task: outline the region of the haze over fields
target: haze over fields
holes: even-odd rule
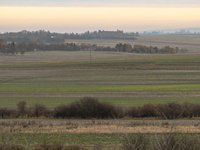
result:
[[[128,32],[135,31],[133,32],[139,31],[161,29],[199,27],[200,25],[200,1],[196,0],[181,0],[176,1],[170,0],[138,0],[134,1],[128,0],[108,0],[110,1],[102,0],[75,0],[71,1],[67,0],[35,0],[37,1],[29,0],[0,0],[0,18],[1,22],[0,27],[0,32],[5,32],[27,30],[36,30],[43,29],[58,32],[84,32],[88,30],[92,31],[101,29],[106,30],[114,30],[121,29]]]

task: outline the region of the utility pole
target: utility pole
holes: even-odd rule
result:
[[[91,63],[91,47],[90,49],[90,65]]]

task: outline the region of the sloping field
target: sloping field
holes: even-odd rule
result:
[[[46,52],[28,52],[22,56],[1,56],[0,71],[0,97],[2,106],[16,107],[16,101],[25,100],[24,97],[28,97],[31,103],[40,101],[41,103],[45,102],[50,108],[61,103],[66,103],[79,99],[76,99],[85,96],[100,97],[100,100],[110,102],[119,106],[140,106],[146,103],[151,103],[155,104],[162,102],[172,101],[174,96],[175,97],[174,101],[180,102],[184,102],[188,101],[193,102],[197,102],[200,94],[200,54],[184,54],[166,55],[136,54],[108,52],[92,52],[92,61],[87,60],[89,57],[88,52],[84,51],[76,52],[66,52],[48,51]],[[53,104],[48,103],[47,97],[52,97],[48,100],[57,102]],[[69,97],[68,100],[65,101],[65,97]],[[56,100],[57,96],[61,99]]]
[[[156,46],[160,48],[169,45],[167,46],[175,47],[186,48],[192,52],[200,52],[199,48],[200,44],[200,35],[142,35],[136,38],[139,40],[106,40],[102,39],[86,40],[74,40],[67,39],[66,42],[73,42],[78,43],[95,44],[103,46],[109,46],[113,47],[117,44],[116,43],[122,42],[120,43],[128,43],[132,45],[139,44],[149,46]]]

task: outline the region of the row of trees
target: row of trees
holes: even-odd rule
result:
[[[169,46],[166,46],[162,48],[155,47],[149,46],[149,47],[142,45],[134,45],[133,48],[130,44],[126,44],[118,43],[115,47],[103,46],[98,46],[94,44],[87,44],[81,43],[83,44],[68,43],[46,44],[34,42],[20,42],[16,43],[12,42],[13,43],[8,43],[2,39],[0,39],[0,53],[7,54],[12,54],[19,53],[23,54],[28,51],[33,51],[37,50],[42,51],[56,51],[54,50],[61,51],[77,51],[81,50],[102,51],[111,51],[115,52],[119,51],[120,52],[139,53],[146,53],[153,54],[157,53],[162,54],[172,54],[181,52],[184,53],[189,51],[187,49],[177,48],[179,47],[173,48]]]
[[[21,42],[17,43],[11,42],[13,43],[8,43],[2,39],[0,39],[0,53],[5,54],[19,54],[17,53],[24,54],[25,52],[32,51],[38,51],[36,50],[47,51],[59,50],[62,51],[74,51],[81,50],[81,49],[80,45],[77,45],[73,43],[57,44],[45,44],[33,42]]]
[[[15,48],[15,43],[14,42],[10,43],[5,42],[4,40],[0,39],[0,53],[6,54],[4,53],[8,54],[12,54],[17,53],[16,46]],[[23,53],[20,49],[21,54],[23,54]]]
[[[126,44],[118,43],[118,45],[117,43],[115,47],[118,51],[125,52],[140,53],[148,53],[153,54],[157,53],[162,54],[170,54],[181,53],[185,53],[189,51],[187,49],[179,48],[177,47],[173,48],[169,46],[164,46],[166,47],[160,48],[151,46],[147,47],[149,46],[139,45],[134,45],[133,48],[130,44]]]
[[[200,104],[186,103],[181,104],[174,102],[170,102],[166,104],[157,104],[159,105],[146,104],[140,107],[122,108],[109,103],[103,102],[99,102],[97,98],[91,97],[84,97],[77,101],[66,104],[62,104],[58,106],[53,109],[49,109],[43,104],[37,103],[33,106],[28,108],[25,101],[22,101],[17,104],[17,108],[15,111],[14,109],[0,108],[0,118],[10,118],[27,117],[25,118],[33,117],[37,117],[37,118],[42,116],[50,118],[83,118],[81,119],[90,118],[102,119],[105,118],[122,118],[126,117],[139,118],[149,118],[151,117],[163,119],[174,119],[187,118],[200,117]]]
[[[46,43],[63,43],[65,42],[64,38],[61,37],[60,34],[56,33],[52,33],[48,31],[41,30],[37,31],[32,31],[32,32],[24,30],[23,31],[17,32],[8,32],[1,34],[0,33],[0,38],[1,38],[8,42],[29,42]]]

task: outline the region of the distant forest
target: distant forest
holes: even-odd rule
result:
[[[24,31],[16,32],[6,32],[2,34],[0,32],[0,38],[6,41],[7,42],[27,42],[46,43],[64,43],[65,41],[65,39],[130,39],[135,40],[136,38],[134,37],[139,36],[138,32],[134,33],[135,32],[130,33],[126,33],[121,30],[113,31],[106,31],[102,30],[91,32],[87,31],[87,32],[81,34],[75,33],[62,33],[64,34],[52,32],[43,30],[35,31],[29,32],[31,31],[22,30]]]
[[[22,56],[25,52],[32,51],[82,51],[107,51],[120,52],[139,53],[157,54],[156,53],[162,54],[166,54],[185,53],[189,51],[186,49],[181,49],[177,47],[173,48],[169,46],[166,46],[162,48],[155,47],[149,46],[139,45],[135,45],[133,46],[129,44],[125,44],[119,43],[114,47],[96,46],[98,45],[92,44],[84,44],[67,43],[47,44],[32,42],[22,42],[14,43],[16,42],[7,43],[5,40],[1,39],[0,40],[0,54],[19,54],[19,52]]]

